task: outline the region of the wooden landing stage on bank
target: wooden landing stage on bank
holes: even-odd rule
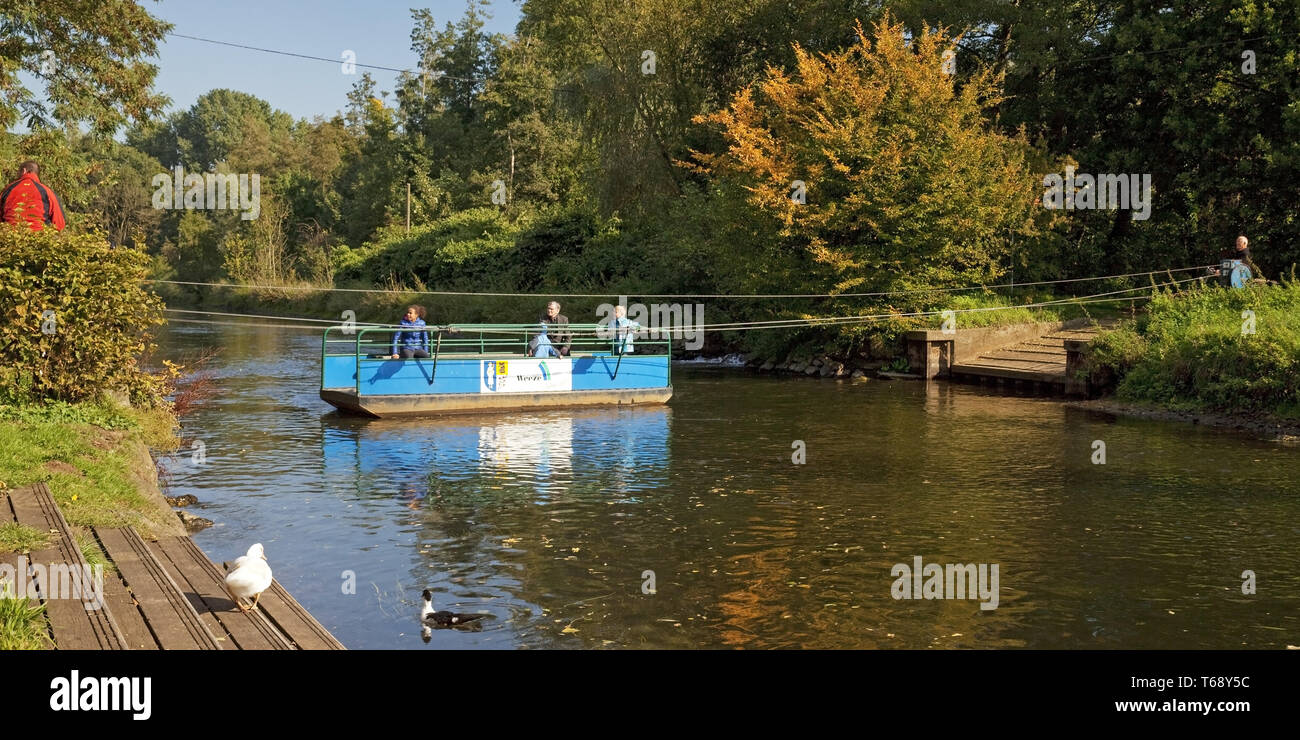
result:
[[[1086,381],[1075,376],[1088,345],[1106,326],[1082,318],[1065,322],[1056,322],[961,330],[947,335],[938,330],[913,331],[907,334],[908,358],[912,369],[926,379],[945,378],[969,382],[1011,384],[1042,392],[1087,395]]]
[[[258,611],[241,612],[224,589],[225,572],[210,561],[188,537],[169,537],[147,542],[131,528],[93,528],[90,532],[112,565],[103,567],[103,594],[78,581],[77,588],[54,582],[53,572],[87,572],[81,549],[44,483],[0,495],[0,524],[14,520],[47,534],[53,545],[30,554],[0,553],[0,563],[11,565],[29,585],[24,593],[44,604],[48,632],[57,649],[232,650],[344,649],[342,645],[276,582],[260,598]]]

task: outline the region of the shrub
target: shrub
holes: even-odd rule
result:
[[[1102,385],[1118,378],[1117,393],[1121,398],[1158,403],[1178,408],[1267,413],[1294,417],[1300,409],[1300,285],[1291,283],[1280,286],[1254,286],[1236,291],[1208,285],[1176,293],[1162,292],[1153,299],[1145,322],[1102,335],[1094,343],[1089,364],[1090,380]]]
[[[150,258],[132,249],[112,249],[99,234],[41,231],[0,226],[0,366],[5,369],[3,392],[11,402],[93,400],[109,389],[126,391],[133,403],[150,408],[162,399],[164,379],[141,370],[138,358],[153,349],[152,328],[163,323],[161,299],[143,287]]]

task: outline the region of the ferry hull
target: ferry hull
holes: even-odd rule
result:
[[[463,393],[371,395],[358,395],[354,388],[325,388],[320,391],[320,398],[342,411],[378,418],[477,413],[497,413],[568,407],[666,404],[672,395],[672,386],[667,387],[549,392],[484,394],[480,393]]]

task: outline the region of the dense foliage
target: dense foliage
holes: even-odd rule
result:
[[[143,287],[148,258],[136,250],[112,249],[103,238],[92,234],[59,234],[48,228],[40,233],[6,225],[0,227],[0,374],[0,392],[5,402],[46,401],[74,402],[98,399],[104,391],[125,391],[134,404],[149,406],[161,400],[163,378],[143,372],[138,364],[140,357],[152,348],[149,329],[162,323],[161,300]]]
[[[1300,284],[1292,280],[1279,287],[1254,286],[1240,291],[1208,285],[1177,293],[1164,292],[1151,302],[1149,313],[1135,325],[1104,335],[1096,341],[1090,360],[1092,379],[1104,384],[1118,381],[1118,395],[1123,399],[1156,403],[1175,408],[1266,412],[1300,419]]]
[[[154,278],[267,285],[639,294],[921,291],[887,301],[859,299],[748,301],[710,299],[710,315],[745,319],[934,309],[952,304],[937,288],[1095,276],[1211,263],[1239,232],[1250,235],[1256,263],[1274,277],[1300,258],[1300,222],[1294,215],[1300,172],[1300,6],[1292,0],[1214,0],[1175,8],[1148,0],[1028,2],[996,0],[717,0],[637,0],[597,7],[583,0],[526,0],[513,37],[485,32],[486,2],[470,0],[460,19],[435,19],[429,10],[412,11],[410,45],[416,62],[389,93],[364,74],[331,119],[294,120],[271,104],[236,90],[216,89],[167,116],[158,116],[147,60],[165,27],[125,0],[85,2],[65,22],[85,32],[64,40],[52,108],[38,116],[36,96],[13,87],[16,71],[37,72],[51,27],[30,2],[0,3],[13,36],[0,45],[0,114],[30,118],[31,132],[0,137],[0,164],[36,157],[78,229],[100,228],[112,242],[148,252]],[[1131,210],[1045,210],[1042,178],[1068,166],[1082,173],[1149,174],[1153,188],[1150,219],[1135,220]],[[182,172],[260,176],[261,206],[256,220],[234,210],[154,208],[155,176]],[[763,343],[837,342],[849,350],[866,340],[862,328],[777,333]],[[191,286],[169,300],[226,299],[219,290]],[[805,183],[806,202],[790,198],[794,180]],[[124,142],[103,135],[128,123]],[[110,72],[122,82],[105,91]]]

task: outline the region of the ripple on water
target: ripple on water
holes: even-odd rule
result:
[[[217,525],[194,538],[213,559],[228,559],[260,540],[284,585],[349,647],[421,648],[419,591],[431,587],[437,607],[494,614],[480,632],[434,631],[427,646],[444,648],[685,647],[947,648],[956,647],[1108,648],[1267,648],[1299,643],[1300,577],[1290,565],[1300,540],[1300,486],[1294,474],[1297,450],[1179,425],[1115,420],[1066,410],[1055,400],[1004,397],[962,386],[770,378],[717,369],[674,368],[675,398],[668,407],[389,421],[356,419],[332,413],[317,397],[319,340],[297,331],[222,329],[168,333],[162,344],[172,356],[218,344],[215,403],[185,420],[184,434],[205,443],[207,463],[196,466],[184,449],[171,464],[172,494],[194,493]],[[985,612],[976,600],[895,600],[891,568],[917,556],[929,562],[999,564],[999,607]],[[1242,571],[1250,567],[1270,584],[1253,597],[1241,594]],[[1106,442],[1106,465],[1091,463],[1096,440]],[[804,443],[805,464],[791,460],[796,440]],[[356,592],[341,587],[351,573]]]

